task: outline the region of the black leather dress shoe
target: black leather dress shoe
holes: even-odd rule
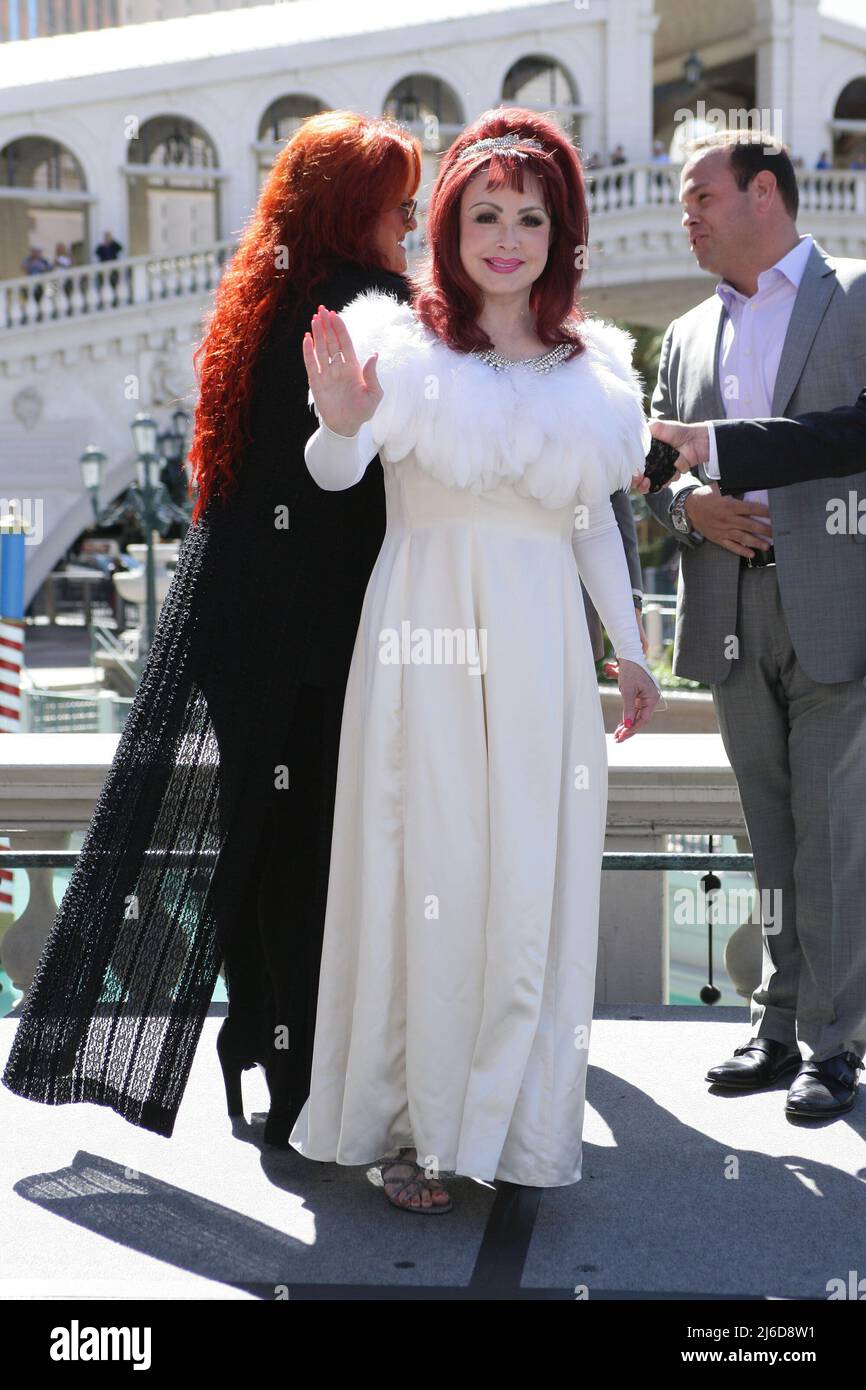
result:
[[[818,1062],[811,1060],[803,1062],[789,1089],[785,1109],[787,1114],[819,1119],[846,1112],[853,1107],[857,1091],[859,1072],[863,1066],[861,1058],[849,1051]]]
[[[798,1050],[792,1050],[788,1045],[767,1037],[754,1037],[746,1044],[735,1049],[733,1057],[720,1065],[710,1068],[705,1079],[715,1085],[733,1089],[750,1090],[763,1089],[773,1084],[779,1077],[801,1065],[802,1059]]]

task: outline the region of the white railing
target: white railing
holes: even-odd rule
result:
[[[215,287],[236,243],[223,240],[200,249],[164,255],[145,255],[0,281],[0,329],[28,328],[79,319],[85,316],[182,297],[201,296]],[[679,189],[680,167],[647,161],[586,171],[589,210],[592,217],[621,214],[639,209],[670,208],[680,223]],[[824,170],[798,170],[801,211],[850,218],[852,229],[866,222],[866,171]],[[422,251],[425,236],[424,213],[419,209],[419,226],[405,237],[407,252],[413,265]]]
[[[23,690],[22,694],[20,732],[24,734],[36,733],[71,734],[99,732],[120,733],[133,703],[132,697],[123,696],[112,689],[74,693],[69,691]]]
[[[234,248],[235,242],[221,241],[198,250],[164,255],[145,255],[57,270],[0,281],[0,328],[15,329],[70,321],[101,313],[183,297],[200,296],[215,287]]]
[[[604,214],[645,207],[670,206],[679,208],[680,166],[648,162],[606,167],[586,172],[589,206],[591,214]],[[866,171],[824,170],[817,171],[797,170],[802,211],[841,213],[861,217],[866,216]]]
[[[803,210],[815,212],[848,213],[862,217],[866,216],[866,171],[798,171],[798,180],[800,195],[800,205]]]
[[[590,214],[601,214],[651,206],[667,206],[678,207],[679,167],[648,162],[606,167],[602,169],[585,171]]]

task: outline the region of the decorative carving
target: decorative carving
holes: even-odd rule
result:
[[[150,404],[154,407],[165,407],[174,405],[188,396],[191,388],[189,348],[181,346],[173,340],[163,350],[154,354],[150,365],[149,376],[149,390]]]
[[[34,386],[27,386],[20,391],[12,398],[12,410],[15,417],[25,430],[31,431],[42,417],[44,403],[42,396]]]

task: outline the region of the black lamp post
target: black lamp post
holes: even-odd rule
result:
[[[144,649],[145,653],[149,651],[152,644],[156,623],[156,597],[154,551],[154,530],[157,524],[155,512],[155,501],[157,493],[161,486],[162,459],[157,451],[157,425],[149,415],[139,413],[132,424],[132,432],[137,450],[136,471],[146,543],[146,639]]]
[[[190,417],[186,411],[178,409],[173,412],[172,418],[173,428],[161,432],[158,437],[159,452],[166,461],[163,473],[163,482],[170,497],[178,505],[182,507],[186,504],[186,491],[183,467],[186,457]]]
[[[177,408],[172,414],[172,419],[176,435],[181,438],[182,444],[181,457],[185,460],[186,450],[191,420],[190,414],[181,408]]]
[[[103,478],[106,461],[106,455],[94,445],[87,445],[79,460],[83,483],[90,496],[95,522],[99,524],[100,513],[99,502],[99,493]]]
[[[136,454],[136,484],[128,488],[117,504],[101,511],[99,500],[106,462],[106,455],[93,445],[88,445],[79,460],[84,484],[90,494],[96,526],[112,526],[130,511],[144,531],[146,546],[146,615],[144,639],[139,655],[140,668],[152,645],[156,624],[156,594],[154,548],[154,533],[164,535],[173,522],[178,522],[188,529],[192,511],[176,504],[162,479],[163,470],[174,460],[179,465],[184,452],[186,435],[179,427],[183,424],[177,417],[188,419],[185,412],[177,411],[174,418],[175,429],[160,435],[155,420],[144,411],[137,414],[131,425]],[[159,446],[166,443],[166,454],[161,454]]]
[[[692,87],[696,86],[699,82],[704,71],[705,66],[703,62],[693,49],[683,62],[683,74],[686,82]]]

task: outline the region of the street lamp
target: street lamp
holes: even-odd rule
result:
[[[136,470],[147,549],[146,554],[146,639],[145,652],[149,651],[153,641],[156,623],[156,586],[154,556],[154,531],[158,524],[156,513],[156,499],[161,486],[161,476],[163,461],[158,453],[140,451],[136,460]],[[138,415],[132,425],[132,433],[137,446],[141,451],[141,443],[149,443],[152,437],[155,449],[157,430],[155,422],[150,417]]]
[[[145,412],[139,412],[132,421],[131,430],[137,454],[139,457],[156,453],[158,430],[157,424],[150,415]]]
[[[86,447],[79,460],[84,485],[90,496],[94,517],[98,525],[99,513],[99,493],[101,488],[107,456],[95,446],[91,444]]]
[[[190,420],[191,418],[188,412],[178,407],[172,414],[172,419],[176,435],[182,438],[184,445],[189,431]]]
[[[159,434],[157,422],[145,412],[139,412],[130,425],[136,452],[136,484],[129,487],[116,505],[100,510],[99,499],[107,456],[94,445],[88,445],[79,459],[83,483],[90,495],[96,525],[113,526],[130,511],[144,532],[146,544],[146,607],[145,640],[140,649],[140,666],[152,646],[156,624],[156,576],[154,554],[154,534],[165,535],[172,523],[178,522],[188,529],[192,511],[176,504],[162,480],[162,473],[175,453],[179,459],[186,437],[177,429],[168,435],[168,440],[180,439],[180,450],[173,444],[164,456],[158,447],[167,437]],[[178,413],[188,419],[185,412],[175,412],[175,423]]]
[[[161,432],[158,437],[159,450],[166,462],[163,474],[163,482],[172,500],[180,506],[184,505],[187,499],[187,492],[183,468],[186,456],[190,417],[186,411],[177,408],[172,415],[173,428]]]
[[[705,65],[693,49],[683,62],[683,74],[686,82],[693,87],[698,84],[705,69]]]

